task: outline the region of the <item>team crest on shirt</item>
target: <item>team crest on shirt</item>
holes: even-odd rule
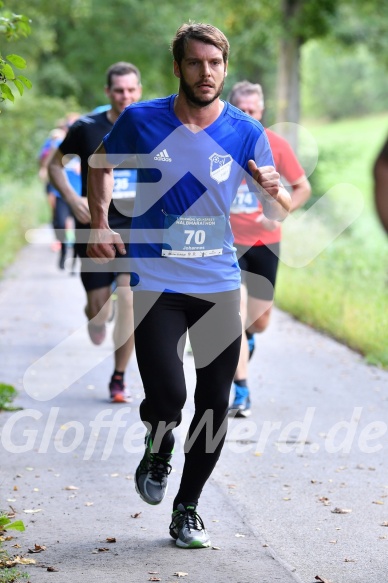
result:
[[[211,162],[210,165],[210,176],[218,183],[224,182],[229,178],[231,170],[231,166],[233,161],[231,155],[222,156],[214,152],[209,158]]]

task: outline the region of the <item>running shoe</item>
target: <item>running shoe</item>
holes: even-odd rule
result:
[[[106,336],[106,326],[105,324],[99,325],[95,324],[91,321],[89,321],[88,324],[88,330],[89,336],[93,344],[98,345],[102,344]]]
[[[253,353],[255,349],[255,341],[254,334],[252,334],[248,332],[246,332],[246,336],[248,341],[249,353],[249,361],[252,357]]]
[[[118,377],[113,375],[109,384],[110,398],[112,403],[128,403],[132,401],[130,394],[126,391],[125,387],[125,383],[123,382],[122,377]]]
[[[169,462],[173,454],[152,453],[152,441],[151,434],[147,433],[145,440],[145,453],[136,471],[135,478],[135,488],[142,500],[149,504],[154,505],[161,503],[166,494],[168,485],[167,480],[172,468]]]
[[[251,415],[251,406],[249,393],[249,389],[246,387],[241,387],[234,383],[235,395],[234,400],[232,404],[229,408],[229,412],[236,417],[247,417]]]
[[[211,546],[210,540],[202,520],[196,511],[196,506],[179,504],[177,508],[172,515],[172,521],[169,528],[170,535],[176,540],[176,545],[181,548],[187,548],[191,549],[198,548],[206,548]]]

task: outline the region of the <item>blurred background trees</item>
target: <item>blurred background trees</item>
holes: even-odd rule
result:
[[[7,51],[23,55],[28,63],[27,73],[33,84],[33,90],[13,105],[8,105],[1,120],[3,140],[0,145],[0,164],[7,173],[32,173],[35,168],[34,154],[57,119],[69,110],[87,111],[104,102],[103,84],[105,71],[110,64],[119,60],[133,61],[142,70],[145,99],[165,95],[177,90],[177,81],[171,73],[172,59],[168,47],[175,30],[184,21],[210,22],[221,28],[229,38],[231,46],[230,66],[224,97],[236,80],[247,79],[262,83],[266,97],[266,124],[282,121],[298,122],[302,117],[334,119],[384,110],[388,85],[386,69],[388,63],[388,6],[375,0],[262,0],[237,5],[230,0],[215,0],[211,3],[199,3],[194,0],[174,0],[164,3],[148,0],[75,0],[59,3],[48,0],[7,0],[5,8],[16,13],[26,14],[31,22],[32,32],[30,36],[7,43]],[[18,161],[9,155],[18,143]]]
[[[372,199],[371,170],[372,162],[388,132],[388,3],[375,0],[259,0],[237,3],[230,0],[217,0],[207,3],[196,0],[67,0],[61,3],[50,0],[4,0],[4,8],[0,8],[0,28],[5,9],[17,14],[25,14],[31,22],[31,36],[4,43],[0,34],[0,54],[21,54],[27,61],[26,75],[33,83],[32,89],[10,102],[3,102],[0,118],[0,242],[1,246],[0,269],[11,262],[15,252],[25,243],[25,231],[48,218],[43,186],[36,179],[38,153],[50,130],[69,111],[86,112],[106,102],[103,90],[106,68],[115,61],[124,60],[135,62],[142,72],[145,99],[166,95],[177,90],[178,81],[172,74],[172,56],[167,47],[179,25],[190,20],[212,23],[225,32],[231,44],[229,71],[225,84],[224,99],[235,82],[245,79],[263,84],[266,108],[263,123],[267,126],[286,121],[282,129],[303,127],[299,132],[299,155],[313,186],[311,205],[322,195],[327,194],[325,212],[294,233],[288,232],[292,221],[284,224],[283,249],[297,254],[309,249],[318,232],[330,233],[338,218],[343,218],[353,203],[354,187],[360,192],[365,202],[364,212],[315,259],[303,268],[290,267],[281,261],[275,299],[277,305],[304,321],[332,335],[365,354],[369,361],[388,366],[388,300],[386,267],[388,263],[386,236],[376,218]],[[286,136],[295,144],[297,135]]]

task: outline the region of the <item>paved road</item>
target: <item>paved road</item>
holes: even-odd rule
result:
[[[213,549],[191,552],[177,549],[168,535],[171,506],[183,462],[182,447],[184,432],[191,415],[194,374],[192,356],[184,357],[189,393],[181,431],[177,432],[177,445],[167,498],[158,508],[142,503],[134,490],[133,475],[142,452],[143,429],[137,414],[143,391],[134,359],[126,376],[135,399],[131,405],[113,407],[107,400],[107,382],[111,372],[111,338],[98,348],[88,340],[83,312],[83,291],[78,278],[56,270],[56,258],[47,244],[26,246],[0,286],[0,381],[12,384],[20,391],[17,401],[22,410],[0,415],[1,439],[0,508],[12,507],[28,528],[7,545],[8,550],[36,560],[36,565],[27,567],[31,583],[100,582],[139,583],[155,578],[167,583],[178,580],[176,573],[188,573],[182,580],[193,583],[269,583],[314,582],[316,576],[333,583],[381,583],[388,578],[388,523],[388,472],[384,462],[387,449],[388,373],[364,364],[361,356],[276,310],[269,330],[260,339],[250,368],[254,412],[249,420],[232,420],[221,459],[201,498],[200,511],[212,536]],[[35,544],[47,547],[41,554],[28,554]],[[58,571],[47,572],[49,565]]]

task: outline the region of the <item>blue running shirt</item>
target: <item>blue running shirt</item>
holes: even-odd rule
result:
[[[201,294],[235,290],[240,287],[240,271],[236,257],[229,217],[231,204],[244,176],[250,184],[251,178],[247,165],[249,159],[254,159],[259,167],[274,164],[268,140],[261,124],[226,102],[220,115],[208,128],[194,133],[177,118],[174,112],[175,94],[165,98],[132,104],[124,110],[109,133],[103,140],[108,159],[113,164],[118,164],[136,155],[136,166],[138,170],[138,183],[130,237],[131,285],[134,291],[141,290]],[[133,162],[128,162],[128,167],[133,167]]]

